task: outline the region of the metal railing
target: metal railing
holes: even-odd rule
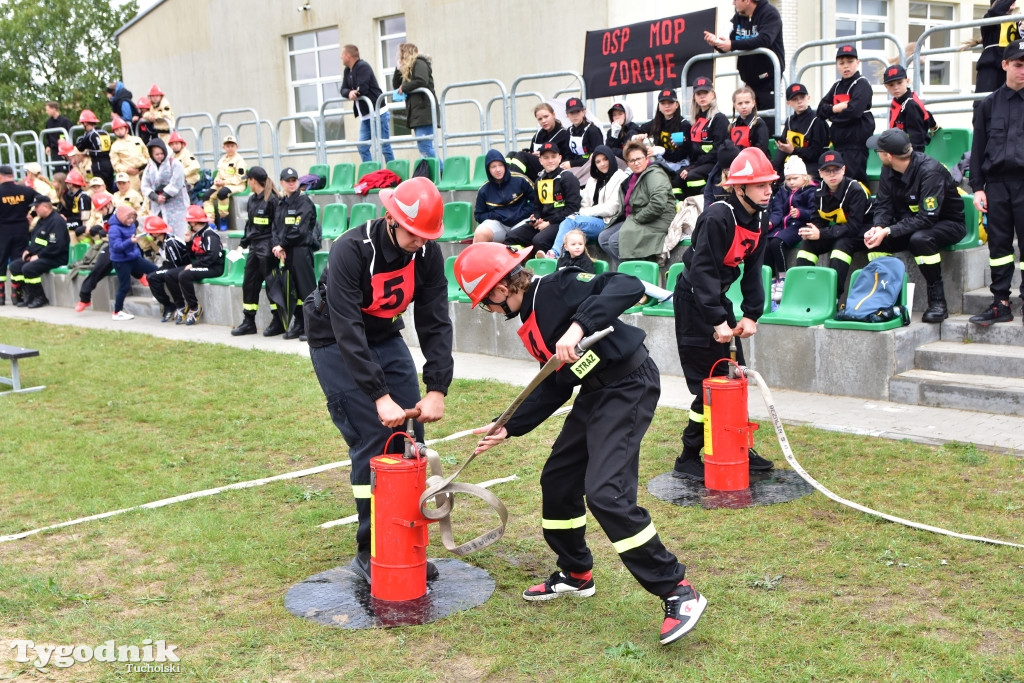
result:
[[[262,135],[262,129],[260,125],[260,118],[258,112],[252,108],[243,107],[223,110],[218,113],[215,118],[216,124],[213,129],[213,138],[214,148],[219,148],[221,145],[220,128],[228,126],[237,139],[236,130],[247,123],[256,127],[256,149],[248,148],[243,149],[239,143],[239,154],[248,153],[252,151],[256,152],[259,164],[263,166]],[[232,128],[222,121],[226,115],[247,114],[252,115],[252,119],[244,121],[236,127]]]
[[[52,159],[45,154],[47,148],[44,145],[43,158],[40,163],[43,167],[44,171],[49,171],[48,175],[52,177],[54,168],[66,165],[61,159]],[[70,139],[70,133],[66,128],[59,127],[43,129],[39,134],[41,139],[45,140],[47,135],[54,133],[60,134],[65,139]]]
[[[508,114],[508,93],[503,83],[496,79],[483,79],[449,85],[442,90],[440,108],[440,126],[442,131],[441,146],[442,157],[447,159],[449,147],[480,145],[482,155],[491,147],[491,137],[498,137],[503,141],[506,151],[510,146]],[[447,110],[449,106],[463,105],[470,104],[477,108],[480,124],[480,130],[454,133],[448,131]],[[489,99],[486,108],[476,99],[468,98],[453,100],[447,97],[452,90],[484,85],[496,85],[502,94]],[[500,128],[493,128],[490,119],[491,106],[495,102],[501,102],[502,124]],[[470,142],[459,142],[449,145],[449,140],[460,140],[479,137],[479,143]]]
[[[438,104],[433,92],[425,88],[418,88],[409,93],[405,93],[407,97],[416,94],[425,94],[430,102],[431,125],[432,130],[430,134],[422,135],[411,134],[396,136],[390,136],[389,142],[394,150],[397,146],[398,149],[412,147],[404,143],[424,141],[433,141],[435,152],[441,145],[440,127],[438,125]],[[397,90],[383,91],[377,99],[375,111],[379,110],[381,104],[389,98],[393,101],[394,95],[399,94]],[[374,119],[376,127],[374,131],[380,143],[380,117],[375,115]]]
[[[343,118],[349,115],[354,115],[355,109],[354,101],[342,97],[326,99],[320,106],[318,117],[318,129],[316,136],[318,140],[317,163],[328,164],[327,153],[327,147],[334,151],[354,151],[358,153],[360,147],[369,146],[371,158],[381,161],[380,123],[379,114],[374,108],[374,103],[365,95],[357,98],[360,102],[364,103],[371,115],[371,138],[366,141],[332,140],[328,144],[326,137],[328,111]],[[352,108],[347,110],[340,108],[327,109],[337,103],[352,103]]]
[[[774,135],[781,133],[785,113],[784,80],[777,54],[766,48],[757,48],[752,50],[736,51],[721,53],[698,54],[686,61],[682,68],[680,77],[681,87],[685,90],[688,84],[688,74],[692,65],[702,61],[712,61],[725,58],[734,58],[749,55],[762,55],[767,56],[773,65],[774,79],[774,109],[757,112],[763,116],[774,116],[775,126]],[[684,118],[689,118],[689,108],[690,102],[685,98],[681,98],[681,111]]]
[[[802,44],[793,54],[790,63],[790,74],[789,83],[802,83],[803,73],[810,68],[826,66],[835,66],[835,60],[828,61],[824,59],[810,63],[798,69],[797,64],[799,57],[804,51],[815,48],[881,39],[892,42],[896,48],[900,65],[906,62],[906,57],[903,44],[898,37],[893,34],[884,32],[869,33],[822,39]],[[864,62],[878,58],[865,58]],[[822,86],[824,91],[825,85],[823,80]]]
[[[578,84],[578,88],[561,88],[551,99],[557,98],[559,94],[569,92],[579,92],[580,100],[586,100],[586,86],[581,74],[573,71],[557,71],[522,75],[516,79],[509,90],[509,96],[506,106],[507,113],[506,118],[508,128],[507,137],[517,147],[522,135],[528,134],[531,140],[537,129],[535,125],[528,127],[518,127],[517,109],[518,99],[524,97],[535,97],[541,101],[546,101],[546,97],[535,91],[520,92],[519,85],[524,82],[564,77],[575,79]]]

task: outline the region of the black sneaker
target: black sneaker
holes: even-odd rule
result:
[[[671,593],[663,597],[665,616],[660,633],[660,644],[665,645],[675,641],[693,629],[708,604],[705,597],[697,592],[688,581],[683,579]]]
[[[970,318],[968,322],[982,326],[989,326],[995,323],[1005,322],[1009,322],[1013,320],[1013,315],[1011,307],[999,301],[995,301],[983,312]]]
[[[562,571],[556,571],[543,583],[531,587],[523,592],[523,599],[530,601],[543,601],[555,599],[563,595],[572,595],[578,597],[590,597],[594,595],[596,590],[591,571],[586,572],[585,578],[577,578],[565,575]]]
[[[700,458],[688,458],[684,459],[681,457],[676,460],[672,475],[677,478],[690,480],[700,482],[704,482],[704,465]]]
[[[370,551],[359,551],[350,564],[350,569],[369,584],[371,583],[371,576]],[[429,582],[437,579],[439,575],[437,568],[431,561],[426,562],[426,577]]]
[[[774,465],[772,461],[766,459],[759,455],[755,449],[751,448],[748,450],[749,466],[749,471],[754,472],[758,472],[769,471],[773,469]]]
[[[165,307],[161,318],[161,322],[164,323],[176,320],[177,313],[177,309],[173,307]]]

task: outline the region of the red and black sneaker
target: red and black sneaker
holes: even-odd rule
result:
[[[693,629],[708,604],[705,597],[697,592],[688,581],[683,579],[671,593],[663,597],[665,616],[660,633],[660,644],[665,645],[675,641]]]
[[[556,571],[543,583],[531,587],[523,592],[523,599],[530,601],[544,601],[554,599],[563,595],[572,595],[578,597],[589,597],[595,594],[596,590],[591,571],[583,572],[571,572],[568,576],[560,571]]]
[[[1014,319],[1011,307],[1007,303],[997,300],[981,313],[971,317],[968,322],[985,327],[989,326],[995,323],[1010,322]]]

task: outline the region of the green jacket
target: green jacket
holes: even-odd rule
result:
[[[650,164],[641,174],[628,202],[631,212],[624,223],[619,234],[620,259],[641,259],[662,254],[664,241],[675,213],[674,209],[675,203],[670,179],[664,170],[656,164]],[[629,185],[628,178],[620,185],[625,207],[625,193]]]
[[[410,78],[403,81],[403,76],[397,68],[394,72],[392,85],[394,90],[403,85],[403,93],[407,94],[406,107],[407,127],[411,129],[432,124],[430,109],[430,99],[424,94],[420,93],[412,94],[413,89],[424,88],[435,94],[431,63],[425,56],[419,55],[414,62]]]

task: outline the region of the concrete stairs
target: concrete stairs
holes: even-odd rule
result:
[[[941,324],[940,339],[920,346],[915,351],[914,368],[895,375],[889,380],[889,399],[894,402],[1024,416],[1024,330],[1017,302],[1012,301],[1016,316],[1012,322],[996,324],[986,328],[968,323],[969,313],[954,315]],[[965,292],[963,310],[974,313],[982,311],[993,299],[987,287]]]

